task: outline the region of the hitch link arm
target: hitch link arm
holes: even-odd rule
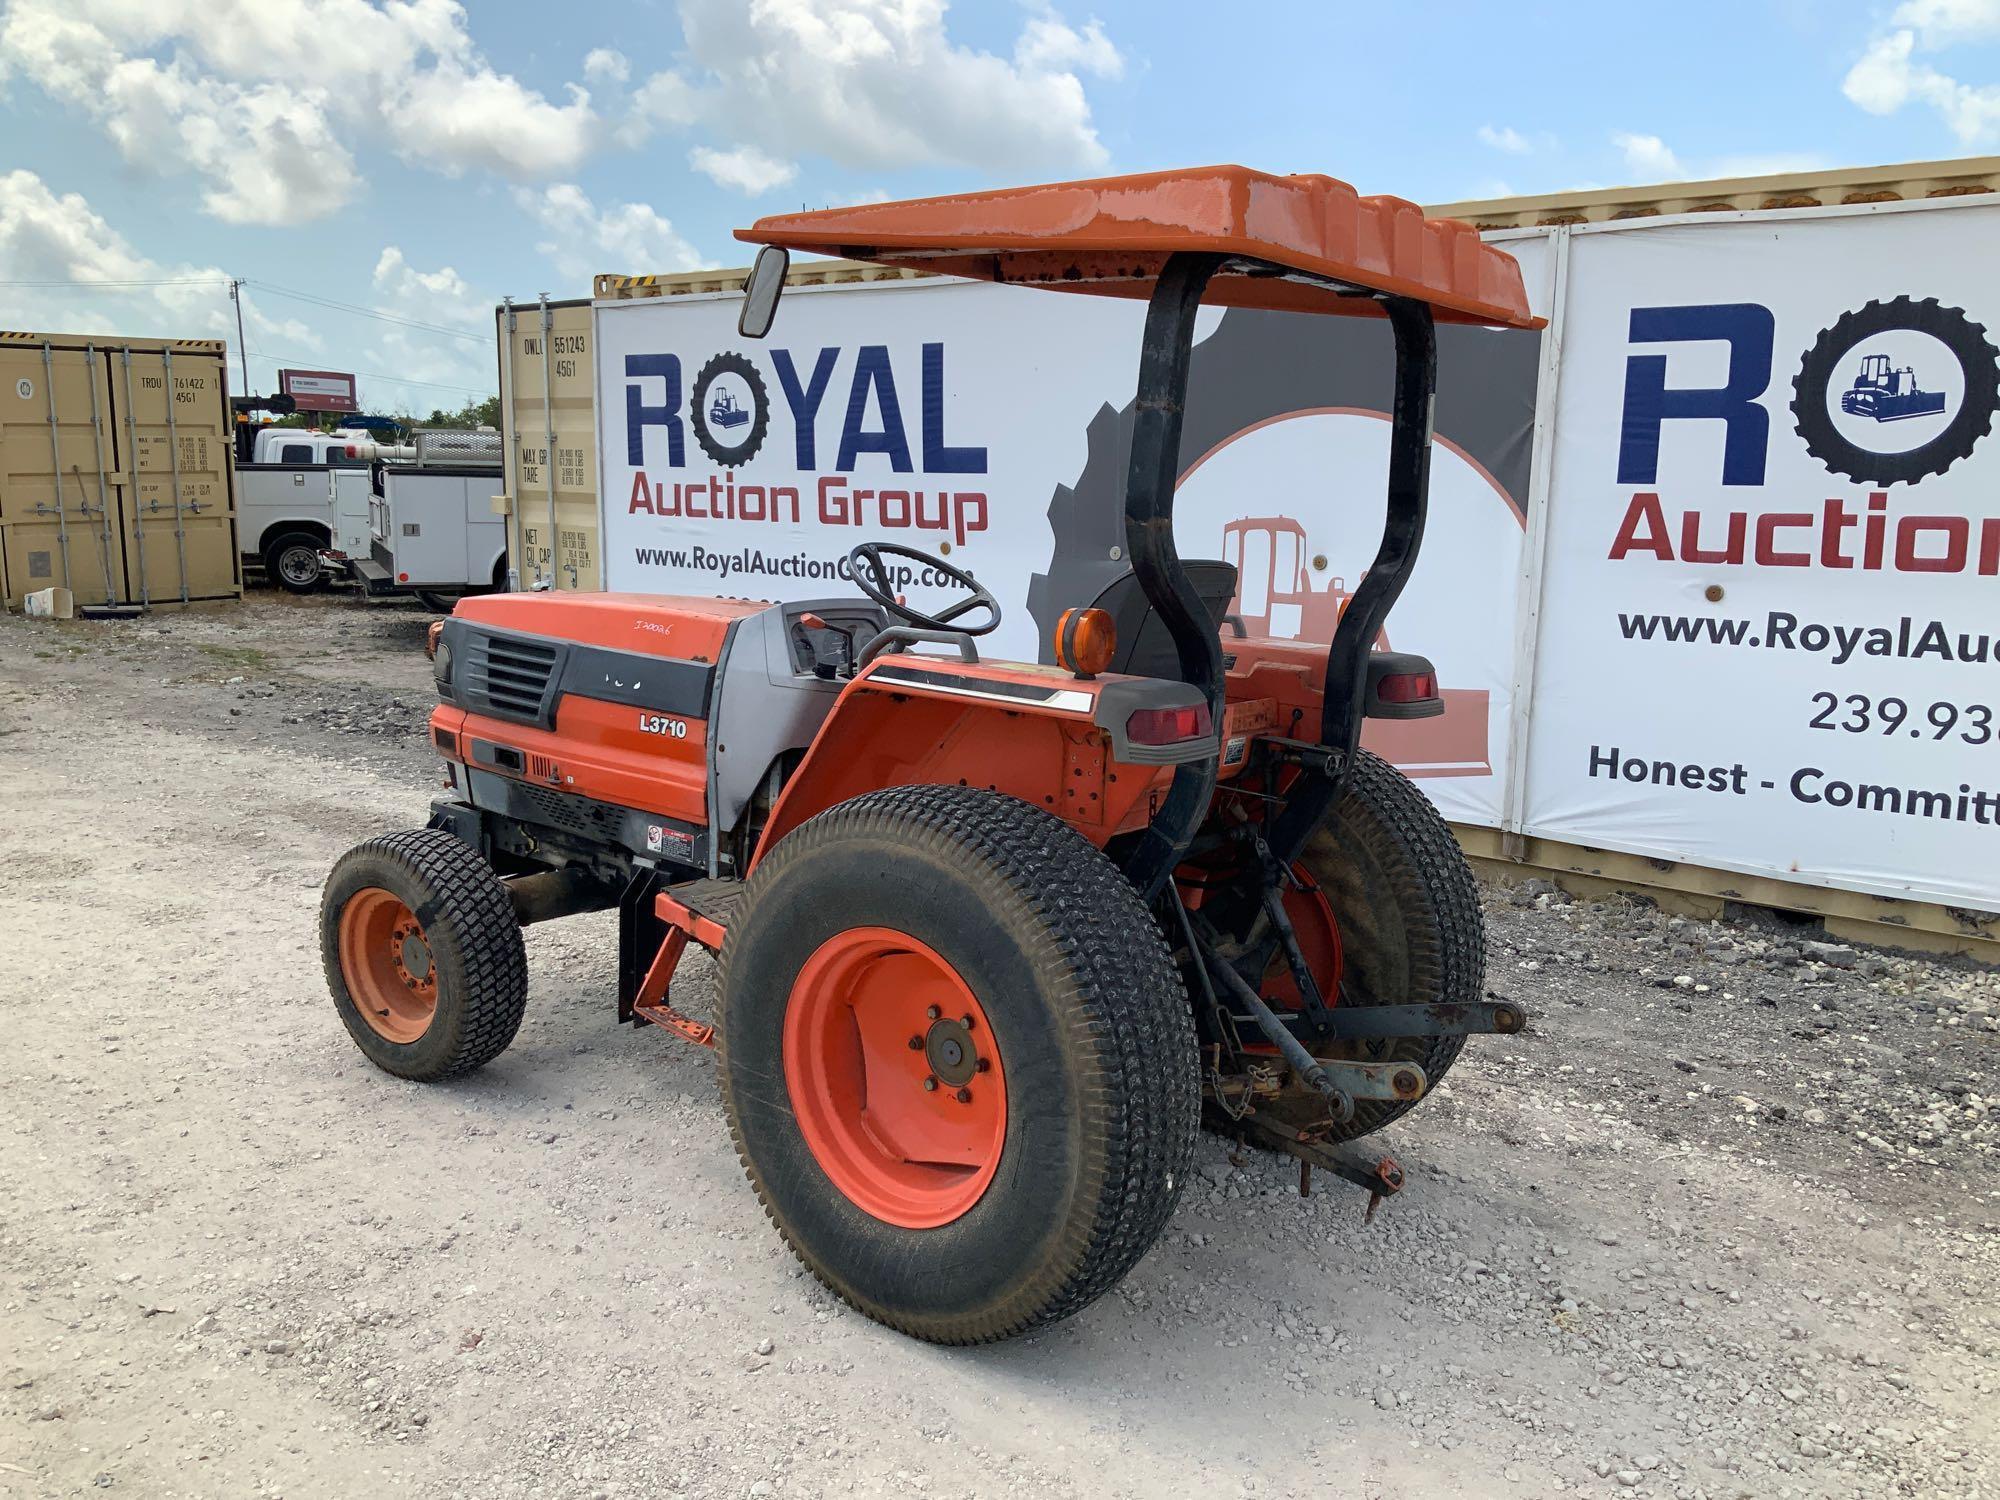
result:
[[[1335,1086],[1324,1067],[1306,1049],[1250,984],[1213,951],[1203,947],[1200,954],[1205,967],[1249,1011],[1259,1028],[1306,1083],[1325,1098],[1333,1118],[1341,1124],[1351,1119],[1354,1112],[1353,1097]]]

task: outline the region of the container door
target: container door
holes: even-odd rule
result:
[[[503,446],[506,468],[492,488],[506,494],[499,506],[511,514],[510,553],[523,590],[540,584],[560,589],[594,590],[602,587],[597,541],[598,523],[593,316],[590,303],[513,304],[500,311]]]
[[[241,596],[241,580],[231,468],[233,456],[221,359],[211,353],[177,352],[170,346],[163,349],[114,349],[110,353],[121,464],[127,471],[120,495],[129,548],[131,598],[154,604]]]
[[[17,605],[23,595],[53,586],[69,587],[79,605],[121,602],[124,579],[123,539],[116,520],[115,456],[104,355],[85,348],[48,346],[25,335],[0,334],[0,483],[0,573],[4,574],[7,603]]]

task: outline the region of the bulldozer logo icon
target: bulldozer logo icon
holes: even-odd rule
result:
[[[1943,474],[1989,433],[1996,408],[2000,408],[2000,358],[1982,325],[1934,298],[1898,297],[1844,314],[1821,333],[1804,356],[1793,383],[1795,428],[1811,453],[1831,471],[1865,484],[1890,485]]]
[[[769,429],[769,397],[756,365],[743,354],[728,352],[713,356],[701,368],[694,383],[689,402],[690,425],[703,452],[716,464],[734,468],[747,463],[761,448]]]

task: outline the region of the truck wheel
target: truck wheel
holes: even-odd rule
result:
[[[337,862],[324,889],[320,923],[323,966],[336,1009],[358,1047],[374,1064],[397,1076],[420,1081],[441,1080],[474,1070],[502,1053],[516,1035],[525,1008],[527,975],[522,936],[507,889],[479,854],[447,831],[424,829],[377,837],[352,849]]]
[[[1479,1003],[1483,997],[1485,938],[1476,882],[1464,854],[1434,805],[1394,765],[1361,749],[1332,812],[1298,860],[1322,894],[1336,927],[1343,1003]],[[1316,1051],[1364,1060],[1413,1062],[1422,1067],[1433,1090],[1463,1048],[1464,1036],[1338,1042]],[[1359,1100],[1353,1118],[1335,1131],[1334,1140],[1353,1139],[1381,1128],[1420,1101]],[[1302,927],[1300,938],[1310,946],[1312,935]]]
[[[294,594],[308,594],[326,588],[328,579],[319,554],[327,543],[310,533],[294,532],[281,535],[267,543],[264,552],[264,566],[269,580]]]
[[[873,792],[834,807],[788,835],[754,872],[722,952],[719,1064],[729,1125],[747,1176],[784,1240],[823,1283],[863,1313],[914,1337],[957,1345],[999,1340],[1070,1316],[1113,1285],[1141,1258],[1171,1214],[1189,1166],[1199,1109],[1198,1060],[1187,997],[1150,914],[1117,869],[1074,830],[1026,802],[960,786],[911,786]]]
[[[425,590],[417,590],[416,597],[425,609],[443,615],[451,615],[458,601],[458,597]]]

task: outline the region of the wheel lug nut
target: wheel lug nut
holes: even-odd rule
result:
[[[962,1087],[956,1091],[956,1099],[962,1104],[971,1102],[972,1098],[971,1090]]]
[[[935,1020],[941,1017],[941,1010],[937,1005],[927,1007],[926,1015],[928,1019]]]
[[[977,1072],[981,1073],[985,1073],[989,1071],[991,1066],[990,1060],[981,1057],[976,1060],[975,1067]]]
[[[910,1050],[917,1051],[922,1050],[924,1045],[923,1038],[919,1035],[912,1035],[909,1039],[908,1045]]]
[[[933,1076],[927,1076],[923,1082],[923,1087],[926,1092],[935,1092],[938,1086],[938,1080]]]
[[[961,1023],[968,1031],[972,1029],[974,1025],[974,1019],[969,1013],[961,1018]]]

